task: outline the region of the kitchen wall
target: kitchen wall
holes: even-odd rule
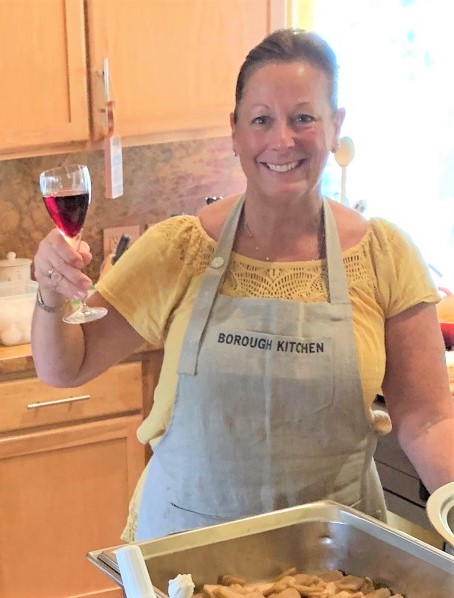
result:
[[[124,196],[114,200],[104,198],[104,152],[76,153],[0,161],[0,258],[5,258],[7,252],[14,251],[18,257],[33,257],[40,241],[53,226],[45,209],[39,192],[38,179],[41,171],[63,163],[84,163],[88,165],[92,178],[93,196],[84,231],[84,238],[90,245],[94,258],[86,274],[96,279],[103,257],[103,241],[102,228],[138,223],[143,231],[147,224],[156,223],[172,214],[181,212],[193,214],[204,205],[204,196],[221,195],[227,197],[244,191],[245,180],[237,158],[233,156],[230,137],[213,139],[195,140],[128,148],[123,148]]]

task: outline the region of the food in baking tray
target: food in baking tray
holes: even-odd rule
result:
[[[382,587],[367,577],[345,574],[338,570],[330,570],[316,574],[298,573],[295,568],[285,572],[271,582],[249,583],[244,579],[230,575],[225,575],[220,578],[218,584],[206,584],[193,597],[198,598],[405,598],[400,593],[394,593],[391,588]]]

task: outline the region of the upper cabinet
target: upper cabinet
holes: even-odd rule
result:
[[[89,140],[89,122],[86,55],[84,32],[84,0],[42,0],[35,2],[28,0],[0,0],[0,75],[1,87],[0,134],[0,155],[7,153],[19,153],[27,148],[49,146]]]
[[[257,43],[273,28],[283,27],[284,21],[284,1],[252,0],[88,0],[89,52],[92,64],[92,89],[100,94],[101,89],[98,73],[105,57],[109,58],[111,91],[114,102],[116,131],[121,136],[176,134],[194,136],[222,129],[226,132],[229,127],[229,115],[234,106],[234,91],[236,76],[248,50]],[[103,137],[103,122],[94,114],[94,138]],[[98,94],[96,103],[99,107]]]
[[[103,75],[104,59],[108,59],[111,98],[114,103],[115,133],[121,136],[125,145],[221,135],[229,133],[229,115],[234,105],[234,89],[237,73],[248,50],[272,30],[285,25],[287,0],[84,0],[0,0],[0,74],[2,82],[2,109],[0,113],[0,157],[23,156],[62,150],[98,147],[95,143],[107,135],[105,79]]]

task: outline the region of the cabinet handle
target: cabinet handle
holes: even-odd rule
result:
[[[90,395],[78,395],[80,396],[69,397],[62,399],[32,403],[27,405],[27,409],[32,409],[36,408],[62,404],[66,403],[70,403],[78,401],[87,400],[91,398]]]

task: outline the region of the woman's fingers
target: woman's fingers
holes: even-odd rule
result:
[[[92,285],[92,281],[85,275],[79,271],[72,269],[62,268],[62,272],[55,270],[52,273],[50,277],[51,284],[49,289],[64,296],[69,299],[74,298],[84,299],[86,297],[88,290]]]
[[[76,297],[83,298],[93,282],[81,270],[91,262],[92,257],[88,245],[82,241],[78,252],[69,245],[58,231],[52,230],[41,242],[34,259],[35,277],[39,284],[41,289],[49,292],[58,293],[68,298]]]

